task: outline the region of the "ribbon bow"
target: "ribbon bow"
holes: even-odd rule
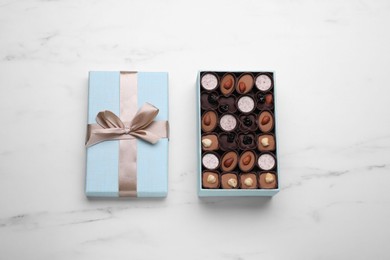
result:
[[[86,146],[88,147],[103,141],[110,140],[123,140],[137,138],[141,139],[152,144],[157,143],[160,138],[168,137],[168,121],[153,121],[159,112],[159,109],[149,103],[145,103],[137,112],[131,122],[124,122],[116,115],[112,112],[107,110],[98,113],[96,119],[97,124],[88,124]]]

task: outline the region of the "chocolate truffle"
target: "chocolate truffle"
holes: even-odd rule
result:
[[[270,77],[264,74],[262,74],[258,76],[257,75],[255,83],[257,88],[262,91],[268,91],[272,86],[272,81]]]
[[[231,94],[234,90],[235,81],[235,77],[232,74],[228,73],[223,76],[221,80],[220,89],[223,95],[227,96]]]
[[[272,94],[268,94],[258,93],[256,96],[258,101],[257,106],[258,109],[262,110],[269,109],[273,109],[274,105],[273,99],[273,95]]]
[[[201,105],[202,109],[208,110],[209,109],[214,109],[218,107],[218,101],[219,97],[217,93],[215,92],[211,92],[213,93],[203,93],[201,96]]]
[[[269,134],[262,134],[264,135],[259,135],[258,140],[258,150],[261,151],[274,151],[276,146],[275,143],[275,139],[273,135]]]
[[[252,97],[248,96],[243,96],[239,98],[237,102],[237,106],[240,111],[244,113],[249,113],[253,111],[255,107],[255,103]]]
[[[203,131],[208,132],[209,132],[215,129],[217,125],[217,114],[213,111],[208,111],[204,113],[202,117],[202,122],[201,126]]]
[[[219,135],[219,141],[220,149],[224,151],[237,149],[238,146],[237,141],[236,134],[232,132],[228,133],[223,133]]]
[[[236,89],[238,93],[243,94],[247,93],[251,90],[252,90],[254,84],[254,80],[252,75],[248,73],[245,73],[239,78],[236,86]]]
[[[231,131],[235,129],[237,125],[237,120],[235,116],[231,114],[225,114],[220,118],[220,122],[219,124],[222,130],[227,131]]]
[[[212,189],[219,188],[219,177],[218,173],[214,172],[206,171],[203,173],[202,180],[202,186],[203,188],[207,188]]]
[[[211,73],[207,73],[203,75],[201,79],[201,84],[203,88],[210,91],[210,90],[214,90],[218,85],[218,79],[216,75]]]
[[[258,159],[258,166],[263,170],[270,170],[274,168],[276,163],[274,156],[268,153],[263,153],[265,154],[261,154]]]
[[[222,156],[221,163],[221,167],[222,171],[227,172],[229,172],[233,170],[236,166],[238,162],[238,157],[237,153],[233,151],[229,151]]]
[[[259,176],[259,184],[260,188],[265,189],[273,189],[277,188],[277,183],[276,174],[272,172],[264,172],[266,173],[261,173]]]
[[[257,128],[256,118],[254,114],[249,114],[251,115],[243,115],[239,117],[240,121],[240,130],[245,131],[255,131]]]
[[[217,135],[213,134],[209,134],[211,135],[206,135],[202,136],[202,149],[205,151],[209,151],[216,150],[219,148],[219,144]]]
[[[253,169],[253,166],[254,168],[256,158],[254,153],[251,151],[246,151],[242,153],[239,159],[239,167],[243,172],[247,172]]]
[[[243,189],[253,189],[257,188],[257,178],[255,173],[244,173],[240,175],[240,187]]]
[[[259,116],[258,123],[259,127],[262,132],[268,132],[272,130],[274,125],[274,120],[272,114],[268,111],[263,111]]]
[[[236,174],[232,173],[226,173],[221,176],[221,185],[223,189],[233,189],[238,188],[238,179]]]
[[[223,113],[228,112],[233,113],[237,111],[235,99],[234,97],[221,97],[219,101],[219,106],[218,108],[219,112]]]
[[[219,164],[219,159],[216,154],[212,153],[208,153],[204,155],[203,154],[202,162],[203,166],[208,169],[210,170],[214,170],[214,169],[218,168]]]
[[[238,142],[240,149],[244,150],[247,149],[255,149],[256,147],[256,142],[254,134],[253,134],[247,133],[249,134],[240,134],[238,140]]]

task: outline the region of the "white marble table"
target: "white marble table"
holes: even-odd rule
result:
[[[390,221],[390,82],[389,78],[390,56],[390,3],[386,1],[195,1],[191,2],[177,1],[25,1],[0,0],[0,259],[300,259],[389,259]],[[89,200],[84,196],[85,160],[84,140],[87,102],[87,78],[89,70],[119,70],[168,71],[170,76],[170,121],[171,125],[169,195],[165,200]],[[281,192],[273,198],[228,198],[198,199],[196,192],[195,80],[198,69],[233,70],[275,70],[278,104]]]

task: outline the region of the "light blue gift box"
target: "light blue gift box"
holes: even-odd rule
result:
[[[216,196],[220,197],[231,196],[273,196],[279,192],[280,182],[279,172],[277,175],[278,181],[278,188],[274,189],[204,189],[202,186],[202,158],[201,135],[201,100],[200,96],[201,92],[201,88],[200,79],[201,71],[199,71],[197,78],[197,89],[196,87],[197,95],[197,130],[198,140],[197,144],[198,162],[198,170],[197,175],[198,183],[197,181],[198,193],[198,197],[212,197]],[[274,127],[277,128],[276,101],[277,98],[274,98],[274,107],[275,123]],[[250,71],[253,73],[258,73],[263,71]],[[275,81],[274,84],[274,96],[276,96],[275,87]],[[275,137],[277,141],[278,139],[276,135],[277,131],[275,131]],[[229,71],[233,73],[241,71]],[[218,73],[220,71],[209,71]],[[279,160],[276,160],[277,165]],[[278,142],[276,142],[276,146],[278,145]],[[275,76],[274,72],[271,73]],[[277,146],[276,151],[278,150]]]
[[[86,179],[86,195],[89,197],[119,197],[118,171],[119,145],[119,140],[111,140],[102,142],[87,148]],[[168,138],[163,138],[153,145],[141,140],[137,139],[137,197],[166,197],[168,190]],[[114,72],[92,71],[89,75],[88,123],[94,125],[96,116],[100,111],[109,110],[118,115],[120,114],[120,72]],[[168,120],[168,73],[164,72],[137,72],[138,90],[138,108],[147,102],[158,108],[159,112],[155,120]]]

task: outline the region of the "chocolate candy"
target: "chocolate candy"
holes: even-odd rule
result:
[[[260,188],[267,189],[273,189],[277,188],[277,181],[276,174],[273,172],[264,172],[259,175],[259,184]]]
[[[208,151],[217,150],[219,147],[219,143],[217,135],[213,134],[209,134],[211,135],[206,135],[202,136],[202,148],[204,151]]]
[[[208,132],[212,131],[216,128],[217,124],[217,116],[216,112],[212,111],[209,111],[205,112],[202,118],[202,129],[204,132]]]
[[[208,74],[204,74],[201,79],[201,84],[203,88],[210,91],[210,90],[214,90],[218,85],[218,79],[216,75],[212,73],[206,73]]]
[[[272,81],[270,77],[265,74],[260,74],[260,75],[256,77],[256,82],[255,80],[256,87],[260,90],[264,92],[270,90],[272,86]]]
[[[219,159],[217,155],[213,153],[206,153],[208,154],[203,155],[202,159],[202,163],[205,168],[210,170],[214,170],[214,169],[218,168],[219,164]]]
[[[221,176],[221,185],[223,189],[234,189],[238,188],[238,179],[236,174],[234,173],[226,173]]]
[[[253,168],[255,164],[256,157],[253,151],[249,150],[244,152],[240,155],[239,163],[239,167],[241,171],[246,172],[251,171]]]
[[[202,175],[202,187],[205,188],[212,189],[219,188],[220,184],[219,180],[219,176],[218,173],[209,171],[205,171]]]
[[[221,93],[226,96],[230,95],[234,90],[235,82],[235,78],[233,74],[228,73],[224,75],[221,80],[220,89]]]
[[[200,73],[200,116],[201,138],[200,142],[201,152],[201,180],[203,189],[230,189],[234,190],[239,189],[274,189],[278,187],[276,151],[277,152],[275,129],[274,90],[273,72],[219,72],[207,71]]]
[[[258,165],[260,169],[265,170],[270,170],[274,168],[276,164],[276,160],[275,159],[272,155],[268,153],[263,153],[265,154],[261,154],[258,159]]]
[[[256,189],[257,187],[257,178],[255,173],[244,173],[240,175],[240,188],[243,189]]]

